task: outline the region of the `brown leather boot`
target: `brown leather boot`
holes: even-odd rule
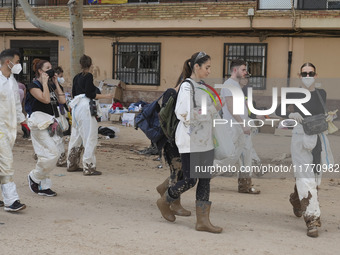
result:
[[[177,219],[176,218],[173,211],[170,208],[170,204],[176,199],[171,198],[167,190],[162,196],[161,198],[157,200],[157,205],[163,217],[167,220],[171,222],[173,222]]]
[[[161,197],[162,197],[164,193],[165,193],[169,186],[169,178],[165,179],[165,181],[156,187],[157,192],[159,193]]]
[[[182,206],[180,202],[180,198],[179,198],[173,202],[170,207],[172,211],[173,211],[175,215],[182,216],[189,216],[191,215],[191,211],[187,210],[184,208]]]
[[[295,192],[290,194],[290,198],[289,200],[293,207],[293,212],[296,217],[301,217],[303,213],[301,206],[301,203],[298,194],[297,189],[295,184],[294,191]]]
[[[196,216],[197,218],[196,227],[195,227],[197,231],[204,231],[214,233],[221,233],[223,229],[221,227],[213,226],[210,221],[209,217],[210,213],[211,203],[210,201],[196,201]]]

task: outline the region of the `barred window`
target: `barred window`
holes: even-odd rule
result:
[[[252,44],[230,43],[224,43],[224,55],[223,72],[223,76],[225,79],[230,77],[230,64],[233,59],[241,59],[247,62],[247,69],[251,76],[249,80],[249,85],[255,89],[264,90],[266,87],[265,80],[266,76],[267,56],[267,44]]]
[[[340,8],[340,0],[275,0],[277,1],[269,0],[259,0],[259,9],[263,10],[270,9],[291,9],[293,6],[295,9],[304,10],[339,10]]]
[[[113,69],[113,78],[123,80],[126,84],[149,85],[160,85],[160,43],[114,43],[113,46],[114,50]]]

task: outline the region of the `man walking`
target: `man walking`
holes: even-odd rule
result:
[[[223,119],[228,120],[228,123],[233,123],[231,128],[233,129],[233,136],[237,136],[232,139],[239,142],[235,146],[237,156],[236,156],[239,160],[240,170],[238,178],[238,193],[260,194],[260,190],[255,189],[252,185],[250,168],[246,171],[242,171],[241,166],[247,167],[252,165],[252,156],[251,158],[252,151],[251,130],[249,126],[247,125],[248,121],[248,109],[246,105],[244,105],[244,113],[240,115],[234,114],[233,105],[233,98],[231,90],[228,88],[235,88],[240,90],[244,98],[241,85],[240,84],[240,80],[245,78],[248,73],[246,67],[246,62],[239,59],[232,60],[230,66],[231,76],[223,85],[221,92],[221,97],[225,98],[225,103],[222,109],[223,113]]]
[[[25,121],[25,117],[23,113],[18,91],[18,85],[13,75],[14,74],[19,74],[22,69],[19,54],[16,50],[8,49],[0,52],[0,61],[1,65],[0,72],[0,148],[0,180],[5,212],[6,211],[15,212],[26,208],[26,205],[20,203],[19,197],[16,190],[16,186],[13,180],[14,171],[13,166],[13,155],[12,151],[16,137],[17,131],[17,122],[22,123]]]

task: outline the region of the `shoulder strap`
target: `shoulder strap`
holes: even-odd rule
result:
[[[326,107],[325,103],[322,98],[317,88],[316,91],[316,92],[323,107],[325,114],[329,113],[328,112],[327,108]]]
[[[211,86],[207,84],[202,80],[201,79],[201,84],[202,84],[212,91],[214,92],[218,99],[221,105],[222,105],[222,101],[220,97],[218,92]],[[247,97],[246,98],[247,100]]]
[[[43,88],[42,87],[41,83],[37,80],[34,80],[33,83],[37,85],[38,85],[39,88]]]
[[[186,79],[182,82],[186,82],[190,83],[191,86],[193,91],[193,100],[194,108],[198,107],[197,106],[195,99],[195,88],[193,84],[190,80],[191,79]]]

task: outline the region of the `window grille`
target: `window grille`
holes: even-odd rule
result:
[[[265,79],[266,77],[267,53],[267,44],[252,44],[230,43],[224,43],[224,51],[223,76],[225,79],[230,77],[230,64],[233,59],[241,59],[247,62],[247,69],[251,76],[249,79],[249,85],[255,89],[264,90],[266,87]]]
[[[149,85],[160,85],[160,43],[113,43],[114,50],[113,69],[113,78],[123,80],[126,84]]]

